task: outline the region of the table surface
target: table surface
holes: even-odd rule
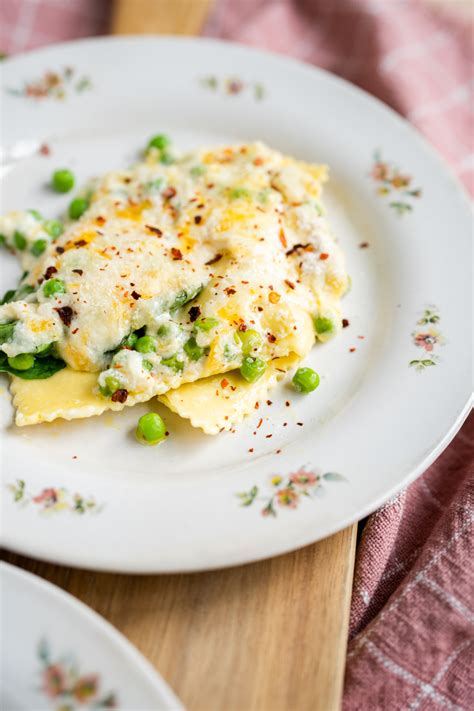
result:
[[[329,538],[293,553],[266,561],[230,569],[194,574],[136,576],[89,572],[36,561],[7,552],[1,554],[4,560],[37,574],[64,589],[104,616],[146,656],[173,688],[189,711],[336,711],[340,708],[345,662],[357,525]],[[213,0],[116,0],[112,22],[112,33],[198,34]]]

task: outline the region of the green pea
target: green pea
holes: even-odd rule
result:
[[[35,359],[32,354],[20,354],[13,357],[8,357],[8,362],[9,366],[17,370],[28,370],[33,367]]]
[[[80,218],[85,212],[89,206],[89,200],[80,197],[72,200],[69,206],[68,214],[70,218],[76,220]]]
[[[319,386],[320,378],[318,374],[312,369],[308,367],[302,367],[297,370],[292,380],[295,389],[303,393],[308,393],[314,391]]]
[[[46,232],[54,239],[58,238],[62,234],[64,230],[64,226],[60,221],[56,220],[47,220],[43,226]]]
[[[138,441],[144,444],[153,445],[157,444],[162,441],[166,436],[166,426],[161,416],[156,413],[147,413],[139,418],[136,430],[136,437]]]
[[[29,209],[28,212],[30,214],[38,221],[42,221],[43,219],[43,217],[40,212],[34,209]]]
[[[257,350],[262,344],[262,338],[259,332],[253,329],[249,329],[245,331],[238,331],[237,334],[242,344],[242,351],[244,355],[248,355]]]
[[[204,332],[208,332],[219,324],[218,320],[212,317],[204,317],[195,322],[194,326],[197,329]]]
[[[74,175],[70,170],[66,169],[61,169],[55,171],[52,176],[52,186],[55,191],[59,193],[64,193],[68,192],[73,188],[75,181]]]
[[[43,292],[46,297],[50,297],[64,293],[65,293],[66,289],[63,281],[59,279],[51,279],[46,281],[43,287]]]
[[[35,256],[40,256],[45,250],[48,244],[47,240],[43,239],[37,239],[33,244],[31,248],[31,253]]]
[[[191,360],[196,361],[198,360],[209,351],[209,348],[205,348],[198,345],[195,338],[191,337],[184,345],[184,350],[190,359]]]
[[[162,152],[160,158],[160,163],[161,163],[165,165],[169,165],[175,162],[175,160],[173,156],[168,152]]]
[[[241,374],[247,382],[253,383],[257,380],[263,375],[266,370],[267,366],[263,360],[259,358],[253,358],[249,356],[245,356],[243,360],[240,370]]]
[[[170,325],[168,324],[163,324],[158,328],[157,335],[158,337],[164,339],[168,338],[171,334],[172,333],[172,329]]]
[[[117,390],[121,389],[123,386],[120,380],[113,376],[107,376],[105,380],[105,386],[102,386],[99,388],[102,395],[109,397]]]
[[[162,150],[166,148],[170,145],[170,139],[166,135],[162,134],[157,134],[150,139],[148,144],[148,148],[155,148],[159,150]]]
[[[184,362],[179,360],[176,355],[169,358],[161,360],[161,364],[166,365],[164,366],[171,368],[175,372],[182,372],[184,368]]]
[[[156,339],[150,336],[145,336],[140,337],[136,342],[135,349],[141,353],[145,353],[156,352],[157,346]]]
[[[133,332],[132,332],[126,336],[121,340],[120,347],[133,349],[136,345],[138,340],[138,336]]]
[[[229,195],[231,199],[247,198],[250,197],[250,193],[248,189],[241,187],[236,187],[232,189],[231,188]]]
[[[317,334],[327,334],[331,333],[334,329],[334,324],[332,320],[328,318],[322,317],[317,317],[314,322]]]
[[[23,251],[27,245],[27,241],[25,236],[20,232],[19,231],[15,231],[13,237],[13,241],[15,246],[18,250]]]
[[[196,165],[191,168],[190,173],[193,177],[197,177],[201,176],[205,173],[206,169],[205,166],[201,165]]]

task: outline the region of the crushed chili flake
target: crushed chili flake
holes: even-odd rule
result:
[[[248,328],[246,324],[245,323],[241,323],[238,327],[238,330],[242,332],[244,332],[248,330]]]
[[[38,152],[42,155],[44,156],[48,156],[51,154],[51,150],[49,145],[45,143],[42,143],[40,147]]]
[[[361,335],[360,335],[356,337],[359,338],[357,339],[364,340],[365,338],[365,336]]]
[[[70,326],[73,316],[75,315],[72,308],[68,306],[63,306],[65,307],[60,307],[55,309],[57,312],[61,320],[65,326]]]
[[[223,254],[218,253],[210,260],[205,263],[207,266],[210,265],[211,265],[221,260],[222,258]]]
[[[343,328],[347,328],[350,324],[348,319],[344,318],[343,320],[342,318],[342,326]]]
[[[150,225],[145,225],[146,229],[153,233],[154,234],[159,237],[161,237],[163,233],[162,230],[157,227]]]
[[[237,388],[237,386],[232,386],[232,385],[230,386],[232,391],[235,392]]]
[[[355,347],[351,347],[349,350],[350,353],[351,351],[351,353],[356,351],[356,348]]]
[[[173,247],[172,246],[171,251],[173,258],[173,260],[181,260],[183,259],[183,255],[181,251],[178,249]]]
[[[195,216],[194,217],[194,223],[198,225],[199,224],[200,224],[202,220],[202,216],[201,215],[197,215]]]
[[[284,249],[285,247],[285,250],[287,246],[287,242],[283,228],[280,228],[279,235],[279,239]]]
[[[168,186],[162,193],[162,197],[165,199],[170,199],[176,195],[176,190],[173,186]]]
[[[73,269],[72,271],[77,274],[81,276],[83,275],[83,270],[81,269]]]
[[[271,400],[267,400],[266,402],[267,406],[271,406],[272,405],[272,401]]]
[[[277,292],[271,291],[269,295],[269,301],[273,304],[275,304],[279,302],[281,297],[280,296]]]
[[[359,244],[359,248],[364,249],[369,247],[369,243],[367,242],[362,242]]]
[[[258,423],[257,428],[258,430],[261,426],[263,422],[263,418],[260,418],[259,422]]]
[[[258,410],[259,408],[259,404],[257,401],[254,406],[255,407],[253,408]]]
[[[263,307],[259,306],[257,306],[257,310],[260,312],[264,311],[263,310]]]
[[[264,161],[265,160],[261,157],[257,156],[253,161],[253,164],[257,166],[259,166],[263,165]]]
[[[269,434],[264,437],[266,438],[270,438],[274,435],[271,434]]]
[[[97,224],[102,226],[103,225],[105,224],[106,220],[107,219],[102,216],[97,216],[96,221]]]
[[[86,246],[87,243],[86,240],[82,239],[75,241],[74,244],[77,247],[81,247]]]
[[[128,397],[128,391],[125,389],[118,389],[112,394],[111,399],[114,402],[125,403]]]
[[[283,423],[283,427],[286,427],[288,424],[289,423],[285,422]]]
[[[248,451],[249,453],[253,453],[254,451],[254,449],[253,448],[249,448]]]
[[[328,259],[330,255],[327,253],[321,253],[319,257],[320,260],[324,261]]]
[[[290,402],[288,401],[286,401],[285,404],[288,408],[290,406]]]
[[[79,330],[79,328],[76,328],[71,332],[74,336]]]
[[[302,250],[310,252],[314,252],[315,250],[314,246],[310,243],[305,244],[299,243],[295,245],[292,248],[286,252],[286,256],[289,256],[294,253],[297,252],[302,249]]]
[[[191,322],[195,322],[200,315],[201,313],[201,309],[199,305],[195,305],[190,308],[188,312],[189,316]]]
[[[279,450],[276,450],[276,454],[280,454],[282,450],[281,449],[277,449]]]
[[[225,378],[223,378],[220,383],[222,388],[224,389],[229,385],[229,381]]]
[[[249,284],[249,281],[245,280],[241,280],[241,283],[245,285]]]
[[[57,273],[57,268],[53,266],[49,266],[46,270],[44,275],[44,279],[47,280],[51,278],[53,274]]]
[[[230,296],[236,293],[236,289],[232,287],[228,287],[224,289],[224,293],[225,292],[227,296]]]
[[[284,280],[288,287],[292,289],[295,289],[295,284],[291,281],[287,279]]]
[[[299,426],[303,426],[305,424],[302,422],[297,422],[296,424]]]
[[[131,295],[134,300],[137,300],[141,298],[141,294],[140,294],[134,290],[134,291],[131,292]]]
[[[267,336],[267,340],[271,343],[275,343],[277,339],[276,338],[272,333],[267,333],[266,338]]]

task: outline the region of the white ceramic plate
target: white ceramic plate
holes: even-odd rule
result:
[[[98,173],[132,163],[151,134],[166,131],[179,148],[257,139],[304,160],[329,163],[332,178],[325,199],[345,252],[354,286],[343,307],[350,324],[332,343],[315,347],[308,361],[323,377],[319,389],[310,396],[297,395],[287,384],[272,395],[272,406],[264,405],[235,432],[209,438],[162,409],[172,436],[159,448],[139,447],[131,434],[144,406],[94,419],[19,429],[12,426],[12,413],[5,381],[1,410],[3,433],[3,530],[5,546],[29,555],[83,567],[127,571],[179,571],[225,566],[271,556],[313,542],[366,515],[421,473],[451,440],[468,411],[471,388],[470,209],[466,196],[435,153],[406,122],[378,101],[334,76],[285,58],[215,41],[147,37],[89,40],[59,45],[6,61],[3,70],[3,210],[33,206],[52,218],[65,208],[71,197],[53,195],[45,186],[54,168],[70,166],[81,182]],[[12,287],[19,272],[13,259],[1,256],[3,289]],[[46,69],[59,74],[48,80]]]
[[[113,708],[124,711],[183,711],[182,705],[158,674],[134,647],[106,621],[87,607],[65,592],[40,578],[8,564],[0,563],[2,649],[0,707],[4,711],[72,711]]]

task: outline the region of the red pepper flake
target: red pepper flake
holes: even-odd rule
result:
[[[264,161],[265,160],[261,157],[257,157],[253,160],[253,164],[257,166],[259,166],[263,165]]]
[[[236,293],[236,289],[232,287],[228,287],[224,289],[224,293],[225,292],[227,296],[230,296]]]
[[[303,250],[309,252],[314,252],[315,250],[314,246],[310,243],[305,244],[299,243],[295,245],[290,249],[290,250],[286,252],[286,256],[289,256],[294,253],[300,251],[298,250]]]
[[[73,455],[72,459],[75,460],[79,459],[78,458],[78,456],[77,455]]]
[[[277,339],[275,338],[277,337],[270,333],[267,333],[266,338],[267,336],[267,340],[271,343],[275,343]]]
[[[241,280],[241,282],[244,286],[245,285],[249,284],[249,281],[245,280]]]
[[[258,410],[259,408],[259,404],[257,401],[254,406],[254,409]]]
[[[125,389],[118,389],[112,394],[111,399],[114,402],[125,403],[128,397],[128,391]]]
[[[55,309],[57,312],[61,320],[65,326],[70,326],[73,316],[75,315],[72,308],[68,306],[63,306],[65,307],[60,307]]]
[[[253,448],[249,448],[248,451],[249,453],[253,453],[254,451],[254,449]]]
[[[81,247],[86,246],[87,242],[83,239],[81,239],[73,243],[77,247]]]
[[[232,385],[230,386],[232,391],[235,392],[237,388],[237,386],[232,386]]]
[[[288,408],[290,406],[290,402],[288,401],[286,401],[285,404]]]
[[[222,258],[223,254],[218,253],[212,259],[205,263],[205,265],[211,265],[221,260]]]
[[[195,322],[197,319],[201,314],[201,309],[199,305],[195,305],[190,308],[188,312],[189,316],[191,322]]]
[[[271,406],[272,405],[272,401],[271,400],[267,400],[266,402],[267,406]]]
[[[45,143],[43,143],[39,148],[39,154],[43,155],[44,156],[48,156],[51,154],[51,150],[49,145]]]
[[[261,426],[263,422],[263,418],[260,418],[259,422],[258,423],[257,428],[258,430]]]
[[[225,378],[223,378],[220,383],[222,388],[224,389],[229,385],[229,381]]]
[[[173,260],[181,260],[183,259],[183,255],[181,251],[178,249],[173,247],[172,246],[171,251],[173,258]]]
[[[44,279],[47,280],[49,279],[58,271],[56,267],[52,266],[49,266],[46,270],[44,275]]]
[[[101,226],[105,224],[106,220],[107,219],[102,216],[98,216],[95,221],[97,222],[95,223]]]
[[[342,318],[342,326],[343,328],[347,328],[350,324],[348,319],[344,318],[343,320]]]
[[[194,216],[194,222],[196,225],[200,224],[202,220],[202,216],[201,215],[198,215]]]
[[[324,261],[328,259],[330,255],[327,253],[321,253],[319,257],[320,260]]]
[[[285,248],[286,250],[287,246],[287,242],[283,228],[280,228],[279,235],[279,239],[284,249]]]
[[[277,449],[279,450],[276,450],[276,454],[280,454],[282,450],[281,449]]]
[[[299,426],[303,426],[305,424],[302,422],[297,422],[296,424]]]
[[[286,427],[288,424],[289,423],[285,422],[283,423],[283,427]]]
[[[57,246],[55,249],[55,251],[59,254],[63,254],[65,250],[62,246]]]
[[[264,437],[266,438],[270,438],[274,435],[271,434],[269,434]]]
[[[83,270],[81,269],[73,269],[72,271],[77,274],[81,276],[83,275]]]
[[[351,347],[349,350],[349,352],[353,353],[354,351],[355,353],[356,349],[355,347]]]
[[[245,323],[241,323],[238,327],[238,329],[240,332],[244,332],[248,330],[248,328],[246,324]]]
[[[359,338],[357,339],[364,340],[365,338],[365,336],[361,335],[360,335],[356,337]]]
[[[79,330],[79,328],[76,328],[71,332],[74,336]]]
[[[362,242],[359,244],[359,248],[364,249],[365,249],[369,247],[369,243],[367,242]]]
[[[168,186],[162,193],[162,197],[165,199],[169,199],[173,198],[176,194],[176,190],[173,186]]]
[[[292,289],[295,289],[295,284],[291,281],[286,279],[284,280],[288,287]]]
[[[205,207],[204,203],[201,203],[197,205],[197,209],[203,209]]]
[[[131,292],[131,295],[134,300],[137,300],[141,298],[141,294],[140,294],[134,290],[134,291]]]
[[[156,236],[161,237],[163,233],[162,230],[157,227],[150,225],[145,225],[145,228],[149,231],[156,235]]]
[[[257,306],[257,310],[260,312],[264,311],[263,310],[263,307],[259,306]]]

